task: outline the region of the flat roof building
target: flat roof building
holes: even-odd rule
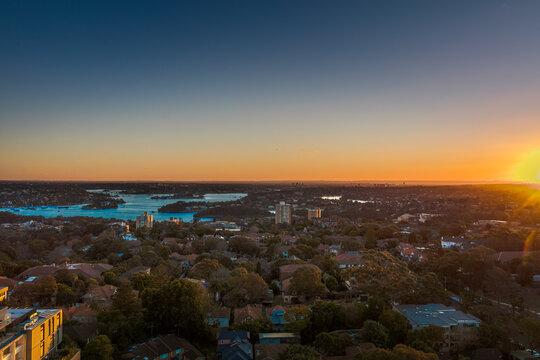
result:
[[[427,327],[425,326],[434,325],[446,328],[454,326],[479,326],[481,320],[469,314],[464,313],[451,307],[440,304],[429,304],[425,305],[406,305],[396,306],[397,310],[405,316],[411,325],[413,329]]]
[[[62,310],[56,309],[8,308],[3,306],[0,310],[0,355],[3,360],[38,360],[48,356],[56,351],[58,345],[62,340]]]
[[[62,340],[62,310],[56,309],[32,309],[27,308],[23,309],[8,309],[7,313],[10,317],[14,330],[22,332],[26,335],[26,359],[31,360],[40,359],[56,351],[58,345]]]
[[[403,315],[407,319],[413,330],[420,329],[432,325],[441,327],[445,329],[444,341],[441,345],[441,351],[458,350],[475,341],[477,337],[477,331],[480,324],[481,320],[474,316],[441,304],[428,304],[424,305],[404,305],[396,306],[395,309]]]

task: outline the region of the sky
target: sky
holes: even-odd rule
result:
[[[247,1],[136,1],[37,1],[2,0],[0,4],[0,180],[121,180],[190,181],[335,180],[506,181],[540,182],[540,1],[485,1],[380,1]]]

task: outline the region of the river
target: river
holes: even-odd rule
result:
[[[248,195],[244,193],[209,193],[200,198],[188,199],[151,199],[152,196],[165,196],[169,194],[123,194],[119,191],[110,191],[111,194],[116,194],[126,202],[123,204],[119,204],[118,208],[112,209],[86,210],[82,208],[85,204],[65,206],[48,206],[0,208],[0,211],[8,211],[16,214],[28,216],[41,216],[49,218],[53,218],[59,216],[65,217],[84,216],[91,217],[114,218],[124,220],[135,220],[137,216],[147,211],[154,216],[154,221],[162,221],[173,217],[178,218],[185,222],[193,221],[193,216],[196,212],[170,213],[159,213],[158,209],[164,205],[180,201],[188,202],[203,201],[210,203],[215,202],[221,202],[238,200]],[[98,192],[103,190],[89,190],[89,192]]]

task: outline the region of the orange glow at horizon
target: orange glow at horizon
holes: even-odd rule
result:
[[[504,154],[496,158],[482,154],[453,153],[447,154],[434,151],[430,154],[420,154],[412,152],[369,154],[297,149],[284,151],[265,149],[244,154],[238,149],[209,149],[190,153],[182,151],[157,151],[130,149],[109,149],[98,150],[79,150],[63,154],[44,149],[38,156],[36,152],[21,153],[0,159],[0,171],[2,180],[51,180],[94,181],[285,181],[289,180],[312,181],[322,180],[333,181],[521,181],[531,181],[519,172],[510,177],[504,177],[513,158]]]
[[[323,121],[315,122],[309,128],[286,123],[266,130],[264,135],[246,121],[234,126],[227,123],[208,128],[196,127],[203,121],[194,121],[189,133],[179,126],[171,125],[158,132],[153,130],[151,125],[143,124],[126,129],[113,126],[97,128],[89,121],[77,126],[82,128],[76,132],[69,128],[35,129],[27,128],[22,132],[0,134],[0,180],[129,181],[415,181],[454,181],[458,182],[489,181],[539,182],[534,177],[540,170],[540,152],[534,130],[526,134],[503,131],[508,122],[500,122],[501,127],[492,129],[490,134],[480,138],[473,132],[464,134],[461,128],[446,122],[435,131],[429,128],[406,129],[403,125],[383,126],[368,131],[336,124],[330,126]]]

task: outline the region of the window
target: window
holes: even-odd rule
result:
[[[45,356],[45,343],[42,341],[40,344],[40,356],[43,357]]]
[[[48,324],[48,336],[52,335],[51,334],[51,320],[49,317]]]
[[[54,315],[52,318],[51,316],[52,324],[52,330],[54,334],[55,331],[55,320]]]
[[[44,341],[45,337],[45,324],[41,324],[40,328],[41,334],[41,341]]]

